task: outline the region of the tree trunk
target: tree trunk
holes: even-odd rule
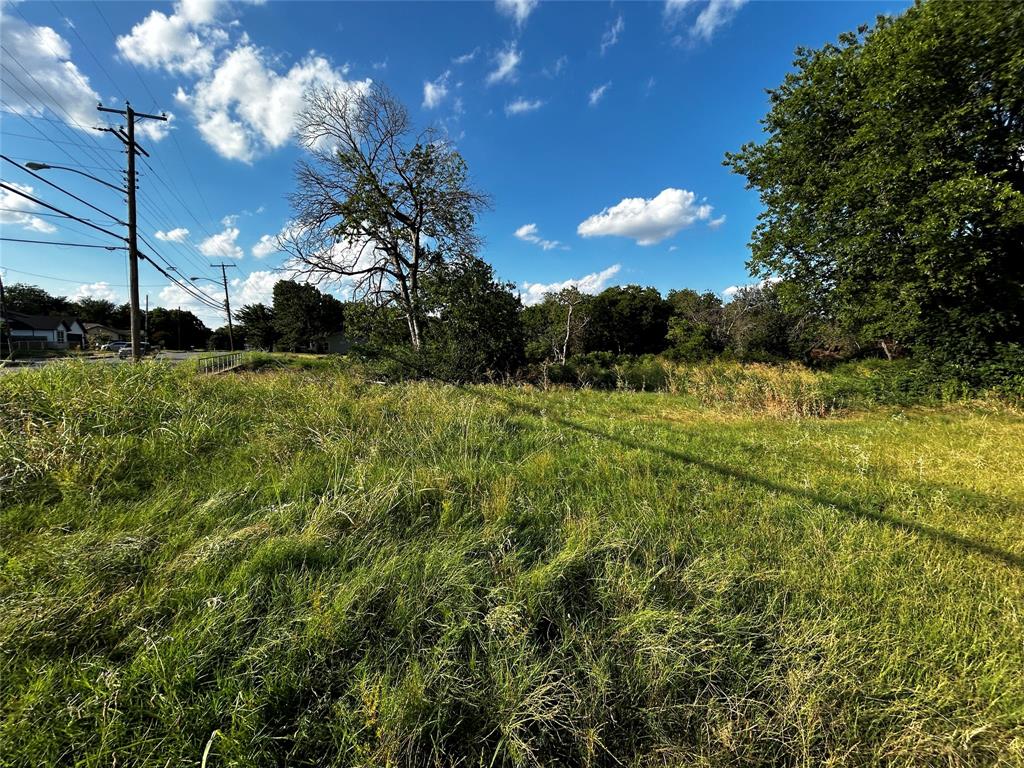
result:
[[[561,362],[565,363],[567,359],[567,351],[571,333],[571,322],[573,311],[573,305],[569,303],[566,324],[566,333],[562,349],[561,358],[562,358]]]

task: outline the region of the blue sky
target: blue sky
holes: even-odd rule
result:
[[[406,104],[416,125],[444,130],[466,158],[475,185],[491,195],[494,205],[479,221],[484,257],[531,302],[547,289],[573,283],[588,291],[626,283],[716,291],[747,282],[748,241],[759,210],[758,197],[722,164],[723,154],[759,137],[767,89],[782,81],[797,46],[817,47],[881,13],[900,12],[902,2],[757,2],[702,0],[660,2],[224,3],[191,0],[179,3],[3,2],[1,151],[15,160],[67,165],[115,183],[124,157],[115,138],[92,127],[114,123],[95,111],[96,102],[172,114],[169,123],[144,125],[142,143],[152,157],[140,166],[140,230],[159,254],[186,274],[214,277],[209,262],[231,261],[233,305],[267,299],[284,258],[269,245],[288,220],[294,163],[302,153],[290,136],[303,90],[313,83],[352,87],[367,80],[383,82]],[[60,295],[97,295],[124,302],[127,296],[126,257],[122,252],[3,242],[0,266],[7,282],[32,282]],[[65,223],[18,195],[3,191],[0,214],[4,237],[105,244],[113,239],[76,222]],[[118,225],[4,161],[3,182],[117,232]],[[140,281],[152,304],[190,307],[213,325],[224,322],[143,263]],[[116,193],[68,171],[48,170],[40,174],[121,218],[125,205]]]

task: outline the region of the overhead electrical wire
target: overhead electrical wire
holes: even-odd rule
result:
[[[51,187],[74,199],[92,209],[110,218],[122,226],[127,226],[127,223],[110,213],[88,202],[41,175],[26,167],[14,161],[6,155],[0,154],[0,158],[14,165],[24,172],[41,181]]]
[[[127,250],[127,246],[113,246],[89,244],[55,241],[51,241],[17,238],[13,238],[4,236],[0,236],[0,241],[36,244],[42,244],[54,246],[102,249],[110,251],[121,250]]]
[[[90,279],[74,279],[30,272],[8,267],[3,267],[3,270],[29,276],[73,284],[81,284],[88,283]],[[165,284],[148,284],[138,286],[141,288],[161,288],[166,287]],[[110,287],[119,288],[128,288],[130,284],[115,284],[107,283]]]
[[[127,241],[125,238],[97,225],[93,224],[88,221],[49,204],[33,196],[6,183],[0,182],[0,187],[31,201],[48,209],[63,214],[69,218],[80,222],[92,228],[109,235],[121,241]]]

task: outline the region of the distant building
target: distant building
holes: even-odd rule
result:
[[[130,330],[118,329],[98,323],[85,323],[84,326],[85,333],[90,347],[94,347],[114,341],[130,341]]]
[[[15,312],[7,312],[11,342],[15,350],[40,349],[81,349],[86,340],[85,329],[77,319],[72,318],[31,315]]]

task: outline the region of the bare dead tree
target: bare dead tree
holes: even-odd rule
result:
[[[590,319],[589,315],[585,314],[584,310],[590,298],[579,291],[574,285],[549,295],[556,304],[566,308],[565,332],[560,349],[557,341],[553,341],[553,351],[556,362],[566,363],[571,341],[578,341]]]
[[[279,247],[291,256],[289,266],[313,281],[348,281],[357,297],[379,306],[394,304],[401,308],[407,321],[412,348],[420,349],[422,316],[421,285],[423,277],[442,264],[471,257],[480,245],[475,230],[476,214],[489,204],[485,195],[470,188],[466,164],[459,153],[431,129],[414,136],[407,110],[385,87],[376,84],[357,88],[320,88],[309,91],[298,125],[298,136],[312,157],[297,164],[297,190],[289,197],[295,214],[292,222],[279,237]]]

